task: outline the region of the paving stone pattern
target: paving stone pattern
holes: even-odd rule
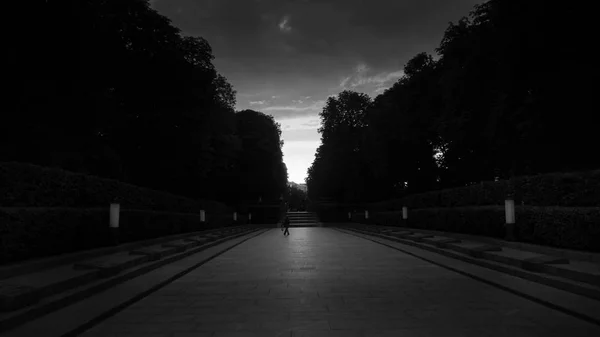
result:
[[[477,337],[496,336],[516,337],[525,336],[600,336],[600,328],[596,326],[403,253],[375,243],[328,228],[290,228],[291,235],[285,238],[279,229],[274,229],[240,245],[83,333],[83,337],[113,336],[224,337],[240,336],[281,337],[329,337],[438,336],[442,337],[469,336]]]

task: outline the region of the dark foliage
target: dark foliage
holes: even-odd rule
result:
[[[28,4],[26,9],[17,2],[9,13],[27,13],[27,18],[7,41],[6,86],[9,91],[4,102],[3,119],[0,123],[0,162],[24,162],[104,177],[192,198],[214,199],[231,204],[238,203],[238,193],[280,195],[285,189],[287,177],[282,160],[279,129],[272,119],[260,114],[235,113],[236,93],[224,77],[218,73],[212,62],[214,58],[209,42],[201,37],[184,36],[169,20],[151,8],[147,0],[50,0]],[[232,181],[241,167],[252,166],[253,173]],[[272,189],[263,191],[265,185]]]
[[[592,152],[599,142],[594,115],[593,79],[598,77],[598,63],[586,56],[589,43],[594,40],[591,14],[574,3],[562,4],[536,0],[524,2],[492,0],[475,7],[469,16],[449,25],[437,50],[437,58],[421,52],[406,63],[404,77],[372,101],[363,94],[344,92],[329,100],[322,114],[322,143],[308,174],[308,188],[311,199],[328,196],[338,202],[369,202],[403,197],[407,195],[441,189],[467,186],[484,181],[540,173],[588,170],[600,168],[600,158]]]

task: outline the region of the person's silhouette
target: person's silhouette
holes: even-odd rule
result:
[[[283,234],[285,235],[289,235],[289,226],[290,220],[289,222],[289,217],[286,215],[283,222],[283,226],[285,229]]]

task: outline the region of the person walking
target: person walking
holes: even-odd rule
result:
[[[285,229],[283,234],[285,235],[283,236],[289,235],[289,226],[290,220],[289,222],[289,218],[286,214],[286,217],[284,219],[283,224],[282,224]]]

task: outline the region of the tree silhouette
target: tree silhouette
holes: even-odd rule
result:
[[[559,5],[538,0],[522,3],[505,0],[492,0],[475,7],[470,14],[447,28],[436,52],[439,59],[421,52],[406,63],[403,77],[391,87],[375,98],[363,114],[364,126],[346,139],[324,136],[314,162],[308,172],[310,198],[332,197],[339,201],[354,199],[365,201],[381,200],[434,189],[464,186],[476,182],[525,174],[591,169],[599,167],[599,158],[591,154],[594,144],[598,143],[594,122],[592,80],[598,73],[598,64],[586,55],[585,48],[593,38],[591,14],[574,4]],[[361,190],[350,199],[339,192],[343,183],[355,185],[356,172],[360,172]],[[355,139],[361,139],[360,156],[355,158],[339,156]],[[334,124],[327,109],[321,130],[330,130]]]
[[[244,127],[239,123],[247,114],[235,114],[236,92],[224,76],[218,73],[212,62],[214,58],[209,42],[202,37],[186,36],[166,18],[151,8],[146,0],[105,1],[101,0],[39,2],[13,13],[28,12],[31,18],[8,41],[8,75],[5,80],[10,84],[5,120],[0,125],[0,161],[17,161],[57,167],[116,179],[142,186],[159,189],[194,198],[213,198],[228,202],[238,201],[234,193],[252,188],[258,188],[255,193],[278,194],[284,191],[287,177],[280,147],[280,132],[273,121],[257,116],[249,117],[262,132],[255,132]],[[249,162],[255,175],[239,178],[232,172]],[[258,149],[251,144],[263,144]]]

